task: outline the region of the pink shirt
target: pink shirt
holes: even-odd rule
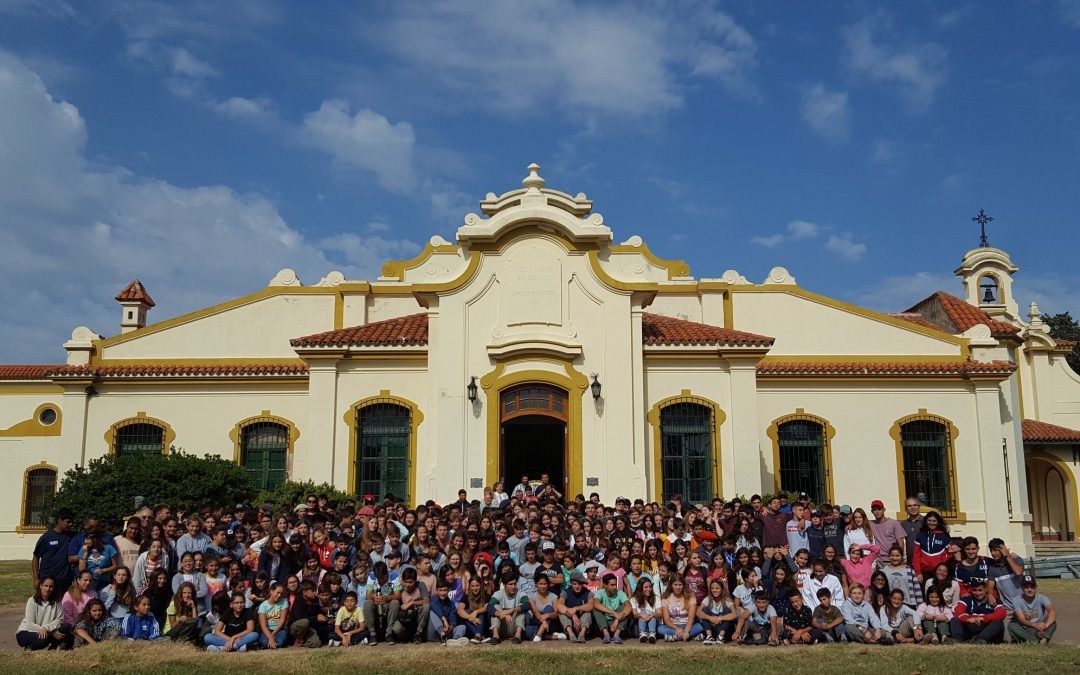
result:
[[[863,556],[858,564],[845,558],[840,561],[848,577],[849,583],[858,583],[868,588],[873,571],[873,566],[879,547],[872,545],[863,546]]]
[[[92,590],[88,590],[82,594],[81,602],[77,603],[71,598],[70,594],[65,594],[61,604],[63,617],[63,623],[69,624],[73,626],[77,623],[83,610],[90,600],[97,598],[96,592]]]

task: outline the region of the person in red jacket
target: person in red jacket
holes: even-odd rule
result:
[[[914,550],[911,565],[922,582],[933,576],[936,566],[947,561],[949,557],[949,551],[948,547],[950,539],[948,527],[941,515],[935,511],[930,511],[925,514],[920,530],[915,536]]]
[[[970,585],[970,594],[961,598],[954,611],[954,617],[950,622],[950,631],[954,640],[961,642],[970,642],[974,644],[1001,644],[1004,639],[1004,622],[1006,611],[1004,606],[989,596],[987,589],[987,582],[983,579],[973,579]]]

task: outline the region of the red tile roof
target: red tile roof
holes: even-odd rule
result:
[[[58,365],[43,365],[37,364],[27,365],[14,364],[10,365],[0,365],[0,380],[44,380],[49,379],[47,374],[49,371],[64,366]]]
[[[138,279],[135,279],[126,286],[114,299],[121,302],[130,301],[141,301],[145,303],[150,307],[154,307],[155,303],[146,291],[144,287]]]
[[[426,345],[428,341],[428,318],[426,312],[411,315],[297,338],[290,341],[292,347],[336,347],[359,346],[409,346]]]
[[[1070,350],[1074,349],[1077,343],[1076,341],[1057,338],[1055,341],[1058,348],[1064,350]]]
[[[224,377],[247,376],[261,377],[306,376],[309,368],[304,364],[234,364],[174,365],[110,365],[68,366],[50,367],[49,377],[63,378],[188,377]]]
[[[920,314],[916,313],[900,312],[902,313],[890,313],[887,315],[898,318],[923,327],[939,331],[945,331],[943,327],[936,324],[927,319]]]
[[[736,330],[648,313],[643,313],[643,345],[723,345],[772,347],[774,338]]]
[[[973,326],[980,324],[986,325],[990,328],[992,337],[1006,337],[1015,335],[1020,331],[1017,327],[1009,323],[995,320],[982,310],[953,295],[943,291],[938,291],[905,311],[904,314],[922,314],[918,309],[929,303],[937,303],[955,325],[959,333],[963,333]]]
[[[1022,423],[1023,436],[1025,443],[1037,443],[1052,444],[1056,443],[1075,444],[1080,444],[1080,431],[1040,421],[1025,419]]]
[[[824,375],[889,376],[960,376],[985,374],[994,375],[1009,375],[1016,369],[1016,365],[1003,361],[982,362],[978,361],[938,362],[875,362],[859,361],[856,356],[849,361],[833,362],[767,360],[757,363],[757,374],[761,376],[813,376]]]

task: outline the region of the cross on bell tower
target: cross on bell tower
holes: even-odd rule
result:
[[[981,234],[979,247],[989,247],[988,241],[985,228],[988,223],[994,220],[988,213],[987,215],[981,207],[977,215],[971,218],[972,221],[980,224],[981,230]]]

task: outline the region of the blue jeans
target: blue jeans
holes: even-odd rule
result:
[[[283,629],[276,634],[274,640],[277,644],[279,648],[285,645],[287,637],[289,636],[288,631]],[[265,648],[269,646],[269,640],[265,634],[260,633],[258,640],[260,645]]]
[[[724,635],[725,639],[730,639],[734,630],[735,625],[735,621],[721,621],[716,624],[703,620],[699,620],[698,624],[707,637],[717,638]]]
[[[427,638],[428,642],[440,642],[441,638],[439,632],[441,628],[442,624],[441,620],[434,616],[429,622],[427,629]],[[458,625],[451,626],[450,630],[445,637],[448,639],[464,637],[466,630],[466,626],[458,624]]]
[[[465,637],[471,638],[475,636],[484,637],[488,627],[488,615],[486,613],[480,617],[480,625],[475,625],[468,621],[463,621],[462,625],[465,627]]]
[[[251,632],[234,642],[235,649],[241,646],[250,646],[259,641],[260,634],[256,632]],[[226,640],[212,633],[208,633],[203,639],[205,645],[210,646],[225,647]],[[284,632],[278,634],[281,636]]]
[[[657,619],[654,617],[647,620],[645,619],[638,619],[637,626],[638,624],[638,631],[639,635],[650,633],[655,633],[657,629]]]
[[[689,627],[689,639],[692,639],[701,634],[703,630],[700,624],[696,623]],[[659,625],[657,630],[659,634],[665,637],[670,636],[675,636],[675,630],[665,625]]]

